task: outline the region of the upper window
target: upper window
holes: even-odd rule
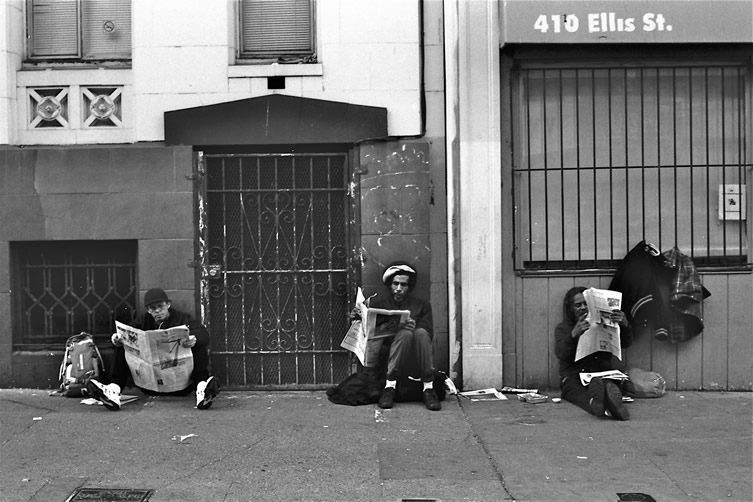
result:
[[[314,0],[240,0],[239,59],[262,59],[283,62],[313,62],[315,58],[314,33]]]
[[[27,0],[27,22],[28,58],[34,61],[51,61],[82,62],[131,59],[131,0]]]
[[[677,246],[700,266],[737,267],[750,265],[745,204],[746,173],[751,170],[750,137],[746,89],[750,88],[749,68],[745,64],[703,63],[668,65],[644,61],[636,65],[602,66],[583,64],[521,64],[514,72],[513,126],[516,247],[516,268],[522,270],[596,269],[613,267],[641,239],[655,243],[662,251]]]

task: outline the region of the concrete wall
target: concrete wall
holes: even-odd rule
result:
[[[0,212],[3,216],[3,224],[0,228],[0,344],[0,386],[55,386],[62,351],[44,351],[29,353],[13,353],[11,330],[10,267],[9,243],[14,241],[134,239],[138,241],[139,299],[146,289],[157,286],[163,287],[179,307],[194,312],[195,270],[188,264],[194,259],[194,230],[192,156],[191,147],[136,146],[73,148],[68,147],[16,148],[0,148]]]

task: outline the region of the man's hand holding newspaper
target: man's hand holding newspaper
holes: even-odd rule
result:
[[[589,326],[579,337],[575,358],[575,362],[595,352],[602,351],[610,352],[621,360],[620,323],[624,321],[624,315],[620,309],[622,296],[621,292],[593,288],[589,288],[582,293],[588,307],[588,312],[585,319]],[[584,322],[583,318],[579,322]]]

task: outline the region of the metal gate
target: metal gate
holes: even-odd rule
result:
[[[348,163],[346,154],[203,154],[199,153],[199,172],[203,181],[199,199],[202,316],[211,334],[211,355],[212,371],[227,389],[277,388],[318,389],[340,382],[350,371],[350,356],[339,346],[348,325],[349,235]]]

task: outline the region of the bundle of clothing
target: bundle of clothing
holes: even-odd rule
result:
[[[645,241],[640,241],[624,258],[611,282],[609,289],[623,292],[622,309],[630,316],[635,336],[646,330],[653,331],[656,339],[675,343],[689,340],[702,332],[704,327],[700,303],[711,294],[702,284],[692,259],[684,254],[676,247],[663,253],[654,245]]]

